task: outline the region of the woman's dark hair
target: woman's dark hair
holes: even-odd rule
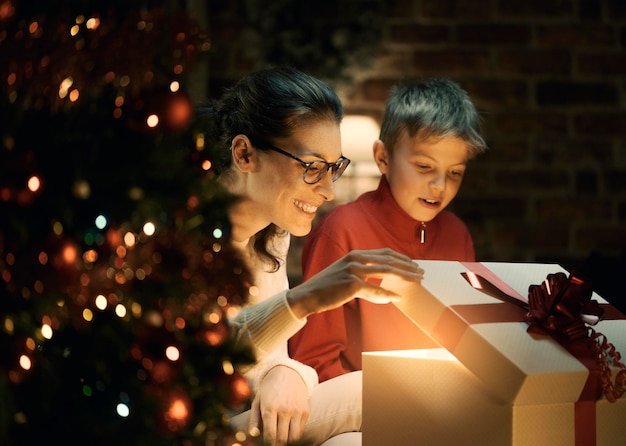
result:
[[[240,134],[246,135],[257,149],[264,150],[273,139],[288,137],[300,126],[318,122],[329,121],[340,123],[343,117],[343,106],[333,89],[324,82],[298,70],[288,67],[275,67],[252,72],[242,78],[233,86],[227,90],[213,108],[214,123],[217,136],[225,151],[229,151],[233,138]],[[273,265],[274,272],[281,266],[278,258],[268,250],[268,245],[273,237],[285,231],[272,224],[256,234],[254,244],[255,250],[260,256],[268,259]],[[228,167],[218,165],[217,169]]]

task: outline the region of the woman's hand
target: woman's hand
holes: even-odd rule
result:
[[[270,445],[282,445],[299,440],[302,435],[309,416],[309,407],[307,387],[299,374],[294,370],[288,367],[279,365],[271,369],[263,379],[252,403],[249,425],[249,432],[254,433],[262,430],[264,442]]]
[[[376,303],[387,303],[400,300],[402,298],[392,291],[380,287],[379,283],[383,278],[391,276],[404,280],[413,282],[422,280],[424,272],[413,260],[406,256],[388,248],[369,250],[356,250],[352,251],[300,285],[290,290],[287,295],[288,301],[296,316],[302,318],[311,314],[336,308],[357,297]]]

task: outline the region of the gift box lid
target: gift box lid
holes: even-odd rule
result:
[[[487,262],[480,263],[432,260],[418,260],[418,264],[426,271],[420,284],[385,278],[381,286],[391,289],[405,297],[395,304],[402,312],[459,360],[484,383],[488,393],[501,401],[516,404],[539,404],[578,401],[590,374],[584,358],[576,357],[568,348],[551,336],[531,334],[527,331],[529,326],[525,318],[527,311],[509,302],[503,302],[473,287],[466,278],[467,273],[477,273],[509,294],[517,295],[523,300],[527,299],[529,286],[541,284],[549,274],[568,271],[556,264]],[[621,313],[613,309],[614,318],[602,320],[592,328],[600,332],[621,352],[626,351],[626,321]],[[602,297],[593,292],[592,298],[605,307],[611,307]]]

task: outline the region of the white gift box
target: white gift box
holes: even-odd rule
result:
[[[509,294],[527,297],[529,286],[541,284],[549,274],[567,271],[555,264],[500,263],[496,262],[474,263],[419,260],[426,273],[420,285],[388,280],[382,284],[405,296],[397,306],[415,323],[427,332],[441,345],[441,349],[374,352],[363,353],[363,446],[378,446],[387,444],[438,445],[593,446],[626,445],[626,395],[614,402],[607,401],[604,396],[589,398],[589,389],[598,380],[590,371],[589,359],[550,336],[530,334],[524,318],[526,311],[508,302],[503,302],[472,287],[462,273],[478,273]],[[606,310],[606,317],[592,328],[602,334],[619,352],[626,353],[626,317],[595,293],[591,296]],[[619,370],[613,368],[613,379]]]

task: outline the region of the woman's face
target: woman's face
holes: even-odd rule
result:
[[[304,167],[297,161],[283,154],[270,150],[257,150],[258,158],[258,167],[252,175],[248,175],[248,195],[258,205],[258,211],[268,222],[272,223],[296,236],[303,236],[309,233],[318,208],[326,201],[334,200],[335,194],[331,171],[327,172],[321,180],[314,184],[306,184],[303,179]],[[305,162],[320,160],[330,163],[336,162],[341,156],[341,142],[339,125],[332,121],[322,121],[298,128],[290,137],[272,140],[273,145],[299,158]]]

